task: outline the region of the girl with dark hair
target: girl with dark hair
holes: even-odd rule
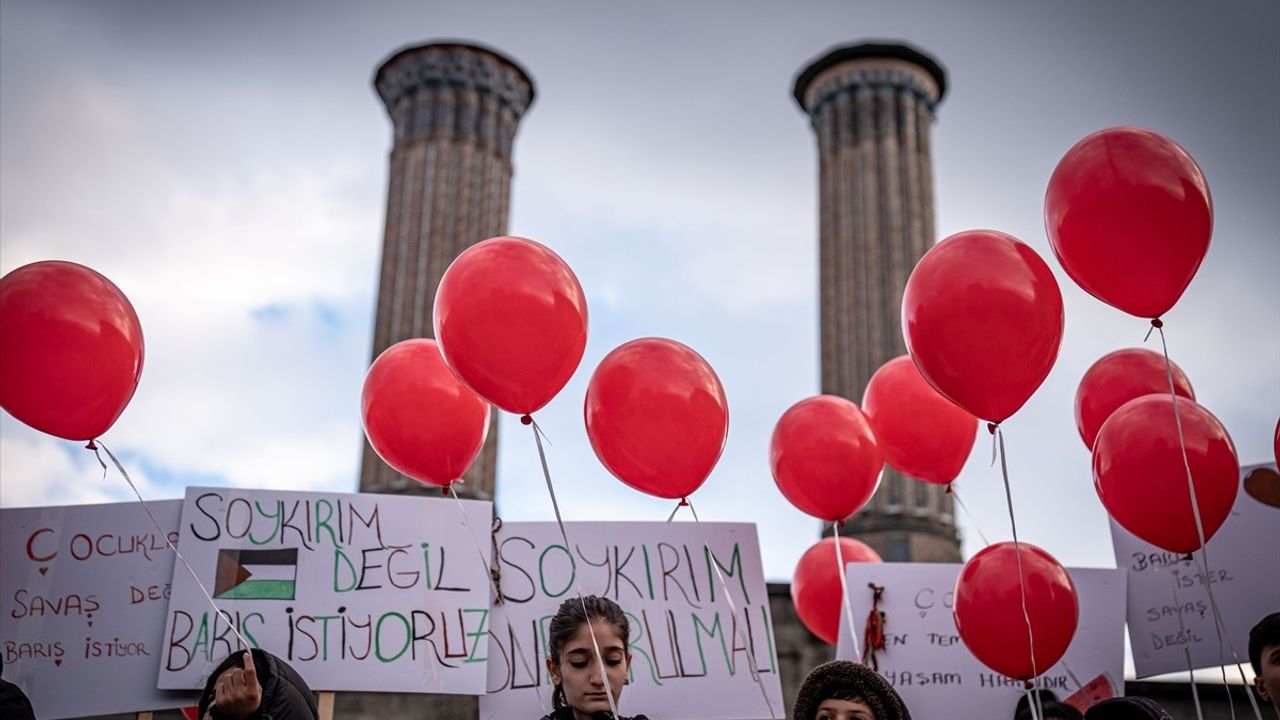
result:
[[[615,704],[619,700],[629,669],[631,658],[629,647],[629,622],[620,606],[607,598],[588,596],[563,601],[548,628],[548,656],[545,661],[553,684],[553,712],[541,720],[613,720],[608,699],[611,692]],[[647,720],[643,714],[617,720]],[[599,647],[599,660],[595,650],[596,643]],[[603,678],[600,666],[602,660],[604,668]]]

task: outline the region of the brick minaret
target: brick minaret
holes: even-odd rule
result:
[[[445,269],[462,250],[481,240],[506,233],[512,173],[512,147],[518,124],[534,97],[533,81],[515,62],[491,50],[462,43],[437,43],[403,49],[390,57],[377,70],[373,82],[394,125],[394,140],[390,155],[387,209],[372,358],[399,340],[433,336],[432,311],[436,290]],[[494,498],[497,431],[495,411],[485,446],[460,487],[462,494],[474,498]],[[414,492],[419,485],[385,465],[365,442],[359,489],[374,492]]]
[[[795,80],[794,97],[811,121],[818,143],[820,187],[821,392],[859,401],[872,374],[887,360],[906,352],[899,319],[904,285],[916,262],[934,241],[933,190],[930,136],[936,108],[946,90],[946,73],[936,60],[914,48],[900,44],[868,43],[836,48],[807,66]],[[960,561],[952,498],[936,486],[906,478],[886,467],[883,483],[867,508],[855,517],[849,529],[891,561]]]

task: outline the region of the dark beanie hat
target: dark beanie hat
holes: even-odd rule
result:
[[[1086,720],[1172,720],[1172,716],[1151,699],[1144,697],[1133,696],[1105,700],[1091,707],[1085,714]]]
[[[910,720],[910,714],[900,697],[891,685],[875,671],[862,664],[837,659],[814,668],[805,679],[797,694],[793,710],[793,720],[813,720],[822,702],[838,694],[856,694],[874,712],[877,720]]]

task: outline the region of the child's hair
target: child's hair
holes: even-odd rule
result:
[[[629,647],[629,622],[621,607],[616,603],[606,598],[593,595],[565,600],[559,607],[556,614],[550,621],[548,632],[548,650],[552,663],[558,666],[565,645],[581,626],[590,620],[601,619],[613,626],[618,633],[625,647]],[[559,709],[568,705],[562,686],[556,683],[553,695],[553,708]]]
[[[1261,656],[1263,648],[1275,645],[1280,645],[1280,611],[1266,616],[1251,629],[1249,637],[1248,648],[1249,659],[1255,674],[1260,675],[1262,671],[1261,664]]]

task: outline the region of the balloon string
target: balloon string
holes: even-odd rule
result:
[[[1194,676],[1194,670],[1190,652],[1189,645],[1183,645],[1184,654],[1187,664],[1188,676],[1198,720],[1204,720],[1201,704]],[[1181,606],[1178,596],[1176,575],[1170,574],[1174,606],[1180,608]],[[1182,638],[1186,636],[1185,624],[1181,611],[1177,615]],[[1228,693],[1231,688],[1227,687]]]
[[[950,487],[950,493],[957,504],[961,509],[970,524],[980,537],[985,546],[989,546],[990,542],[980,528],[961,499],[953,484]]]
[[[169,548],[187,570],[217,615],[223,618],[244,648],[256,647],[247,641],[236,626],[229,613],[218,608],[213,598],[192,567],[170,539],[167,532],[161,527],[129,475],[117,458],[101,440],[93,441],[91,440],[86,447],[93,451],[103,471],[104,482],[108,469],[98,450],[100,446],[133,491],[143,509]]]
[[[847,584],[846,571],[839,534],[840,521],[832,522],[833,535],[835,542],[836,556],[842,596],[842,604],[845,614],[854,651],[854,657],[861,660],[862,654],[857,635]]]
[[[666,521],[667,525],[671,523],[681,507],[686,504],[686,501],[676,505],[673,509]]]
[[[1240,673],[1242,682],[1247,686],[1240,659],[1228,634],[1224,635],[1225,622],[1222,617],[1210,579],[1210,566],[1205,536],[1193,474],[1190,467],[1182,423],[1178,406],[1178,399],[1163,324],[1158,318],[1151,322],[1152,329],[1158,332],[1161,342],[1166,376],[1172,400],[1174,419],[1179,441],[1179,446],[1188,483],[1191,505],[1199,544],[1202,578],[1214,617],[1215,631],[1218,639],[1219,661],[1223,660],[1224,640]],[[1234,720],[1234,702],[1227,684],[1225,663],[1220,666],[1223,683],[1228,692],[1229,707]],[[1257,720],[1262,720],[1261,711],[1252,693],[1246,693]]]
[[[1032,686],[1029,684],[1024,687],[1024,692],[1028,701],[1028,707],[1033,719],[1034,720],[1041,720],[1043,716],[1042,712],[1038,710],[1038,693],[1032,693]]]
[[[481,563],[494,591],[497,604],[502,604],[502,593],[498,583],[485,559],[483,549],[452,482],[446,487],[458,506],[459,514],[471,537]],[[519,656],[524,670],[529,676],[531,681],[536,681],[538,675],[534,673],[522,648],[518,637],[511,624],[509,614],[504,612],[504,618],[509,635],[513,642],[513,652]],[[540,709],[547,709],[541,690],[541,682],[534,682],[534,688],[538,696]]]
[[[1007,458],[1003,438],[1003,434],[999,424],[994,424],[993,431],[999,450],[999,456],[1013,538],[1019,582],[1019,587],[1022,612],[1028,633],[1031,665],[1033,678],[1038,677],[1039,673],[1036,663],[1034,645],[1034,634],[1027,606],[1026,590],[1020,546],[1011,494],[1010,484],[1007,466]]]
[[[753,645],[743,635],[742,628],[737,621],[737,609],[726,580],[721,570],[719,563],[706,540],[706,535],[701,525],[700,520],[691,502],[686,498],[681,502],[688,505],[700,532],[704,539],[703,545],[709,557],[710,563],[718,578],[725,598],[730,608],[735,638],[742,643],[747,652],[749,670],[762,695],[769,713],[771,720],[777,720],[777,715],[767,692],[763,684],[762,677],[755,659]]]
[[[533,431],[537,449],[546,484],[553,507],[558,527],[571,562],[574,588],[580,602],[592,642],[602,683],[603,683],[610,710],[614,717],[618,716],[617,704],[607,675],[599,645],[585,602],[577,572],[577,566],[573,551],[574,546],[570,544],[556,496],[542,442],[544,436],[537,422],[526,414]]]

